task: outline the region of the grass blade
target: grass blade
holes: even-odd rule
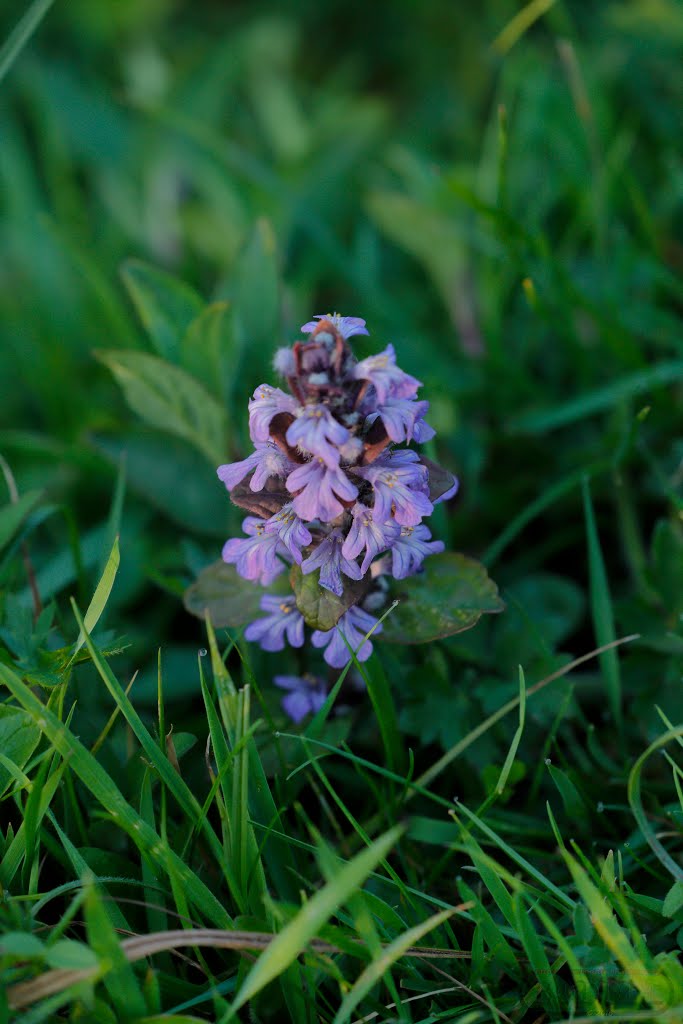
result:
[[[14,28],[0,49],[0,82],[4,78],[19,55],[32,36],[51,7],[55,0],[34,0]]]
[[[263,953],[246,978],[227,1015],[221,1020],[221,1024],[233,1019],[238,1009],[244,1005],[265,986],[289,967],[335,911],[361,886],[380,861],[386,857],[403,832],[402,827],[395,827],[387,832],[343,867],[333,880],[329,882],[309,900],[290,923],[278,935]]]

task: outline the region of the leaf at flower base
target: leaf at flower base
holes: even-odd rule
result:
[[[233,504],[247,511],[251,514],[266,519],[280,511],[285,503],[292,501],[292,496],[286,489],[283,480],[271,476],[260,491],[252,491],[248,485],[254,473],[250,473],[247,478],[233,488],[230,492],[230,497]]]
[[[303,616],[307,625],[314,629],[325,631],[332,629],[347,610],[363,599],[372,582],[369,572],[361,581],[353,581],[344,577],[345,585],[342,595],[338,596],[319,585],[319,571],[303,575],[299,567],[294,565],[290,573],[290,581],[295,595],[297,607]]]
[[[501,612],[504,607],[496,585],[490,578],[482,564],[461,554],[449,552],[428,557],[423,572],[407,579],[393,582],[389,597],[400,600],[398,607],[385,619],[383,632],[378,639],[394,643],[421,643],[449,636],[473,627],[483,614]]]
[[[456,478],[453,474],[425,456],[421,456],[420,461],[428,469],[429,501],[436,502],[456,484]]]
[[[233,565],[218,560],[202,571],[197,579],[186,591],[184,597],[185,608],[192,614],[204,620],[208,610],[212,624],[216,628],[230,627],[237,628],[244,626],[258,617],[260,613],[260,600],[265,594],[284,593],[289,591],[287,576],[280,577],[267,588],[241,578]]]

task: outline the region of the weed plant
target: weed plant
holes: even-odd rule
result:
[[[0,1022],[98,1024],[208,1021],[511,1024],[596,1020],[683,1021],[683,688],[682,196],[683,12],[676,0],[445,3],[199,4],[32,0],[0,11],[0,248],[0,469]],[[311,646],[272,654],[186,612],[182,597],[241,523],[214,471],[249,454],[245,402],[271,372],[272,351],[298,337],[300,324],[327,310],[365,317],[373,337],[352,339],[360,360],[391,340],[406,371],[423,381],[437,438],[426,452],[460,477],[458,499],[436,509],[430,528],[447,549],[481,561],[498,584],[506,609],[463,633],[421,645],[393,646],[377,635],[369,661],[329,672]],[[273,677],[323,671],[326,702],[297,726],[288,721]]]

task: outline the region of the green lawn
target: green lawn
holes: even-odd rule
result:
[[[170,1022],[551,1024],[573,1020],[683,1021],[683,263],[683,9],[677,0],[532,0],[243,3],[112,0],[23,0],[0,7],[0,521],[0,1024]],[[250,454],[247,401],[261,382],[275,383],[274,351],[302,339],[299,326],[327,310],[366,319],[370,335],[350,339],[360,361],[393,344],[400,367],[421,381],[435,435],[424,451],[461,481],[457,498],[436,506],[429,528],[448,550],[480,563],[498,587],[505,610],[477,606],[457,635],[428,618],[454,611],[452,591],[428,572],[387,616],[369,660],[332,670],[312,644],[271,654],[243,638],[246,611],[213,629],[187,611],[196,581],[242,522],[215,470]],[[319,675],[328,700],[297,724],[288,719],[274,675]]]

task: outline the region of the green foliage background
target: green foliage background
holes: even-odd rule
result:
[[[460,498],[434,516],[435,531],[450,548],[482,560],[501,587],[507,610],[457,638],[407,650],[378,642],[367,672],[370,697],[345,683],[339,699],[349,710],[307,731],[336,750],[347,740],[354,758],[325,756],[326,769],[352,818],[339,810],[310,764],[314,748],[274,735],[284,724],[271,676],[318,666],[312,651],[270,656],[240,643],[228,655],[230,687],[250,683],[256,730],[248,734],[248,697],[230,694],[242,719],[223,721],[230,750],[246,731],[292,843],[312,844],[315,827],[347,861],[362,839],[415,814],[391,867],[400,879],[404,930],[473,892],[478,911],[438,940],[475,952],[472,963],[448,967],[486,1002],[459,997],[451,1016],[544,1013],[556,1021],[575,1012],[683,1005],[683,984],[671,974],[672,996],[654,1003],[625,967],[613,924],[618,918],[650,978],[681,943],[680,770],[664,759],[646,768],[645,804],[677,870],[647,845],[637,811],[637,758],[682,716],[683,566],[681,399],[683,10],[675,0],[517,4],[515,0],[266,4],[57,0],[17,53],[5,51],[0,93],[0,446],[11,486],[0,507],[0,667],[28,683],[23,704],[10,684],[0,727],[0,766],[1,921],[13,934],[56,925],[67,904],[30,916],[40,894],[93,873],[155,887],[133,843],[95,807],[91,785],[52,753],[55,736],[16,716],[34,697],[63,722],[76,701],[71,734],[91,749],[114,710],[105,666],[124,687],[137,671],[130,699],[153,736],[172,725],[187,787],[202,804],[210,790],[203,750],[209,728],[196,659],[206,631],[182,609],[181,594],[242,520],[215,477],[215,465],[247,453],[246,401],[256,385],[272,378],[271,355],[314,313],[332,310],[367,318],[371,338],[353,340],[361,358],[393,341],[402,367],[422,380],[438,436],[430,454],[461,477]],[[97,750],[98,759],[132,804],[144,793],[146,822],[163,819],[199,878],[218,848],[197,853],[195,808],[181,794],[165,822],[168,776],[148,776],[151,755],[118,698],[121,716]],[[522,855],[576,903],[569,917],[553,919],[584,965],[608,965],[624,980],[590,995],[575,974],[559,994],[548,985],[524,907],[537,882],[559,915],[563,901],[520,866]],[[278,879],[269,861],[256,896],[240,874],[219,896],[229,915],[277,931],[305,891],[335,877],[333,854],[326,847]],[[464,826],[383,775],[365,776],[357,756],[406,778],[428,773],[444,756],[451,761],[427,780],[436,800],[458,799],[508,846]],[[161,1010],[222,979],[242,983],[245,963],[230,953],[199,974],[162,962]],[[112,928],[155,931],[168,919],[105,903],[89,889],[85,932],[69,932],[100,959],[118,946],[94,943],[101,907]],[[400,932],[385,878],[336,925],[389,942]],[[68,665],[80,630],[68,599],[86,612],[117,535],[122,560],[93,636],[106,664],[86,645]],[[635,632],[641,637],[529,697],[526,716],[496,714],[519,694],[519,665],[530,686],[598,646]],[[144,973],[98,992],[118,1019],[153,1019],[155,999],[125,1001]],[[426,988],[420,969],[401,967],[385,986],[369,983],[359,1014],[394,1001],[401,983]],[[296,1000],[285,984],[252,1009],[259,1019],[296,1019]],[[588,876],[561,860],[545,800],[561,834],[580,843]],[[343,992],[332,972],[319,992],[318,1019],[334,1020]],[[618,916],[592,931],[583,907],[596,916],[606,890]],[[9,38],[22,11],[7,3],[0,11],[0,38]],[[36,803],[58,771],[53,824]],[[154,899],[180,910],[173,869]],[[32,839],[9,859],[12,837],[26,818]],[[36,623],[26,558],[46,609]],[[165,719],[157,711],[157,648],[161,651]],[[486,855],[518,874],[495,883]],[[12,980],[32,973],[18,954],[8,962]],[[536,920],[543,942],[564,949],[547,922]],[[532,963],[537,988],[514,960],[521,948]],[[223,842],[217,803],[206,816]],[[262,912],[265,890],[285,910]],[[451,1008],[451,996],[435,999],[434,1014]],[[352,957],[339,968],[358,977]]]

